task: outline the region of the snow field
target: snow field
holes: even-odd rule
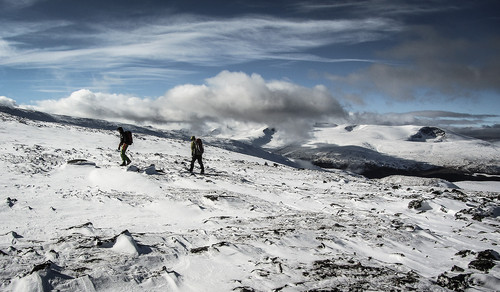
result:
[[[317,149],[321,148],[319,153],[313,153],[313,157],[322,158],[322,152],[326,152],[323,159],[332,160],[340,165],[347,164],[359,163],[360,157],[364,156],[368,163],[404,169],[415,167],[415,163],[425,163],[429,165],[474,171],[486,173],[492,169],[498,169],[500,153],[500,149],[494,144],[456,134],[447,130],[445,136],[427,140],[426,142],[419,142],[409,141],[409,138],[420,130],[421,126],[391,126],[359,125],[355,126],[349,125],[340,125],[332,127],[317,127],[310,138],[302,143],[303,149],[294,149],[294,156],[300,157],[308,148]],[[349,152],[354,150],[364,152],[351,157]],[[344,155],[339,157],[327,157],[337,152]]]
[[[340,171],[299,170],[269,161],[207,145],[204,157],[207,175],[199,175],[197,165],[193,175],[187,172],[190,151],[188,140],[137,134],[129,151],[134,162],[128,167],[119,167],[118,136],[116,131],[90,129],[67,125],[19,120],[3,114],[0,129],[0,203],[0,266],[0,291],[45,291],[50,289],[82,291],[299,291],[328,289],[351,290],[389,290],[446,291],[459,284],[481,291],[495,291],[500,278],[498,259],[492,259],[493,267],[487,268],[471,264],[482,251],[492,250],[493,257],[498,254],[499,212],[498,193],[487,189],[473,190],[470,183],[465,190],[441,180],[400,177],[372,180]],[[86,163],[66,163],[75,159],[86,159]],[[452,278],[463,274],[463,282]]]

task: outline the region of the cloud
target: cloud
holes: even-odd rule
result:
[[[4,96],[0,96],[0,106],[10,107],[12,108],[17,107],[15,100],[9,98]]]
[[[348,114],[325,86],[320,85],[310,88],[304,87],[290,82],[273,80],[269,81],[256,74],[249,75],[241,72],[223,71],[200,85],[188,84],[178,86],[166,92],[163,96],[156,98],[143,98],[127,95],[95,92],[85,89],[74,92],[66,98],[38,101],[34,108],[41,111],[74,116],[102,119],[156,126],[181,125],[203,132],[217,125],[222,128],[229,127],[256,129],[264,126],[273,127],[283,134],[284,140],[293,140],[307,137],[316,123],[325,121],[340,123],[391,125],[409,125],[436,126],[448,128],[467,127],[491,123],[492,119],[497,121],[500,115],[481,115],[443,111],[418,111],[403,113],[392,113],[354,112]],[[498,128],[487,127],[480,131],[467,130],[477,136],[498,137],[494,133]],[[16,102],[5,97],[0,97],[0,104],[9,104],[14,107]]]
[[[130,88],[145,88],[144,81],[151,83],[164,80],[172,81],[171,85],[186,81],[187,76],[197,75],[204,71],[223,70],[233,65],[245,66],[253,62],[309,62],[322,63],[345,62],[377,62],[369,58],[332,58],[320,51],[327,46],[363,43],[385,38],[401,29],[398,23],[388,19],[376,18],[325,20],[286,19],[277,17],[252,15],[236,17],[211,17],[183,14],[171,15],[167,17],[135,18],[114,18],[93,22],[84,19],[14,20],[0,18],[0,68],[29,70],[38,76],[41,70],[51,82],[44,80],[42,90],[64,90],[80,88],[87,88],[97,91],[117,90],[117,85]]]
[[[473,127],[455,128],[454,131],[461,134],[472,137],[488,141],[495,142],[499,142],[500,140],[500,124],[494,124],[496,125],[489,126],[477,127]]]
[[[138,122],[145,121],[147,117],[154,120],[154,109],[151,100],[119,94],[95,93],[89,90],[83,89],[72,93],[69,97],[56,100],[45,100],[37,101],[37,105],[33,107],[34,109],[52,113],[80,117],[126,120]]]
[[[0,38],[0,59],[3,56],[8,56],[12,54],[12,48],[9,43],[4,40]]]
[[[15,9],[19,9],[31,6],[38,2],[42,1],[40,0],[0,0],[0,9],[10,10]]]
[[[370,112],[362,112],[350,113],[349,118],[349,122],[357,124],[397,125],[415,125],[430,126],[453,127],[473,126],[490,123],[490,119],[498,119],[500,115],[469,114],[465,113],[460,113],[445,111],[430,111],[417,111],[402,113],[386,113],[382,114]]]
[[[312,49],[334,44],[353,44],[378,40],[401,29],[397,22],[388,19],[368,18],[353,20],[288,20],[279,18],[256,16],[250,16],[235,18],[211,18],[189,15],[176,15],[163,19],[138,19],[133,22],[111,20],[107,23],[94,23],[63,21],[18,22],[2,21],[2,26],[7,33],[0,33],[7,45],[16,52],[0,58],[0,65],[27,68],[40,68],[47,67],[91,69],[116,68],[132,65],[148,67],[153,62],[183,62],[196,65],[213,66],[242,63],[255,60],[272,60],[335,61],[306,52]],[[372,61],[360,59],[349,59],[349,61]]]
[[[276,127],[294,136],[307,136],[313,124],[324,119],[339,118],[346,118],[346,113],[342,107],[334,98],[325,87],[320,85],[309,89],[286,81],[267,81],[257,74],[248,75],[240,72],[223,71],[216,76],[206,80],[206,84],[198,85],[188,84],[176,87],[170,90],[163,96],[156,99],[149,99],[117,94],[95,93],[89,90],[80,90],[73,93],[68,97],[56,100],[48,100],[38,101],[36,109],[47,112],[84,117],[118,120],[125,120],[145,124],[163,124],[171,122],[182,123],[188,123],[194,126],[202,127],[210,122],[226,123],[231,121]]]
[[[364,16],[368,15],[391,16],[391,17],[409,15],[418,15],[450,10],[453,9],[458,9],[454,5],[440,1],[404,1],[378,0],[363,0],[359,1],[340,0],[336,1],[305,1],[299,2],[294,5],[297,11],[308,13],[318,11],[327,11],[330,13],[347,13],[350,15]]]
[[[476,92],[489,91],[500,92],[500,84],[497,79],[500,74],[500,38],[492,37],[474,41],[463,39],[452,39],[441,36],[431,29],[427,28],[415,29],[416,35],[412,34],[414,38],[381,53],[381,57],[392,60],[392,64],[374,64],[346,76],[336,75],[327,75],[329,79],[336,84],[346,84],[358,92],[365,93],[381,93],[397,101],[411,101],[419,99],[444,98],[449,99],[473,97]]]
[[[60,8],[56,12],[48,6],[49,2],[40,0],[36,5],[13,13],[0,13],[0,67],[6,70],[25,70],[27,78],[33,82],[25,82],[29,88],[36,82],[41,82],[40,91],[73,90],[86,87],[96,92],[112,90],[118,91],[117,85],[121,85],[120,92],[136,92],[159,86],[153,84],[167,79],[170,85],[197,81],[185,81],[189,77],[198,78],[207,71],[211,74],[229,68],[243,68],[254,63],[293,66],[299,62],[329,63],[338,62],[377,62],[371,58],[359,56],[345,58],[341,55],[333,55],[324,48],[337,45],[352,45],[385,39],[402,30],[401,24],[394,20],[370,16],[356,19],[342,18],[332,19],[288,18],[270,15],[271,11],[258,10],[264,14],[244,14],[236,13],[231,16],[209,16],[176,12],[172,3],[161,3],[156,11],[152,12],[151,6],[140,12],[134,9],[138,4],[127,4],[103,15],[102,8],[112,4],[87,5],[80,10]],[[18,17],[22,13],[29,13],[32,17]]]

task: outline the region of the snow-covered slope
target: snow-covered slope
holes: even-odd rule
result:
[[[347,169],[359,173],[365,173],[369,171],[376,171],[382,168],[410,171],[423,171],[443,169],[449,169],[455,172],[475,173],[500,174],[500,149],[494,144],[456,134],[452,132],[435,128],[415,126],[385,126],[363,125],[354,126],[343,125],[330,127],[317,127],[310,140],[297,145],[282,147],[278,152],[288,157],[312,161],[316,164],[327,167]]]
[[[470,287],[478,291],[495,291],[500,285],[499,249],[500,211],[498,183],[460,183],[464,189],[443,180],[396,176],[378,180],[371,180],[339,170],[329,171],[297,169],[286,159],[231,142],[214,140],[207,144],[205,153],[206,175],[191,174],[186,171],[190,151],[187,134],[138,129],[134,136],[135,140],[129,151],[133,162],[129,167],[119,167],[118,136],[114,128],[80,127],[77,122],[53,123],[0,113],[0,290],[5,291],[225,291],[376,291],[399,290],[434,291],[462,290]]]

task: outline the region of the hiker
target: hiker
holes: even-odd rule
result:
[[[129,145],[133,143],[132,133],[129,131],[124,131],[122,127],[118,127],[117,129],[120,134],[120,142],[118,148],[119,152],[121,147],[121,156],[123,163],[119,166],[125,166],[131,163],[131,161],[125,153]]]
[[[193,170],[195,161],[197,160],[200,166],[201,170],[201,174],[204,174],[204,168],[202,160],[202,155],[204,151],[202,142],[200,138],[195,138],[195,136],[191,136],[191,146],[192,158],[190,167],[189,171],[192,172]]]

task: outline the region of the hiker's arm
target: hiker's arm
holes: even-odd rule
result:
[[[124,143],[124,139],[123,135],[120,134],[120,142],[118,148],[119,151],[120,149],[120,148]]]

